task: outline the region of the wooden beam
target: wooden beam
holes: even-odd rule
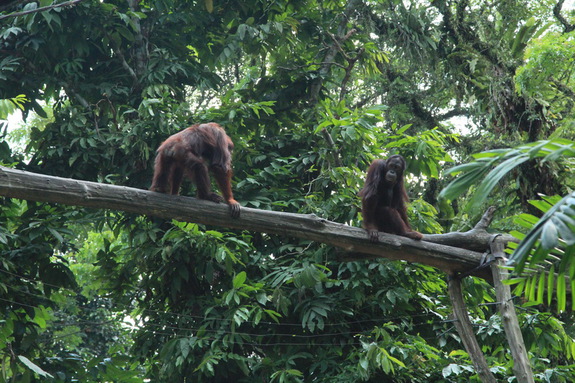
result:
[[[488,208],[479,221],[471,230],[464,232],[452,232],[444,234],[431,234],[425,235],[425,240],[434,243],[450,246],[454,246],[471,250],[483,252],[489,249],[495,237],[497,237],[497,241],[505,243],[510,242],[514,242],[519,243],[518,239],[508,234],[495,234],[487,231],[493,219],[496,208],[492,206]]]
[[[512,298],[510,286],[503,282],[508,278],[508,273],[507,269],[503,267],[505,263],[503,243],[494,241],[491,247],[491,252],[496,258],[491,267],[497,300],[499,304],[499,308],[502,321],[513,359],[513,370],[518,383],[534,383],[534,378],[527,353],[524,341]]]
[[[363,229],[329,221],[312,214],[308,215],[261,210],[243,207],[240,218],[232,219],[229,214],[228,206],[194,198],[168,195],[150,191],[126,187],[44,175],[2,167],[0,167],[0,196],[36,201],[103,209],[111,209],[181,221],[212,225],[227,228],[254,231],[300,238],[324,243],[338,247],[349,253],[360,254],[373,258],[379,257],[420,263],[436,267],[450,274],[472,270],[478,266],[482,258],[481,253],[459,248],[422,241],[417,241],[395,235],[380,233],[379,243],[371,243]]]
[[[456,276],[451,276],[448,282],[448,287],[450,299],[453,307],[453,314],[455,317],[455,324],[457,331],[461,338],[463,344],[474,366],[476,372],[480,378],[482,383],[497,383],[495,376],[491,373],[485,357],[474,333],[465,303],[463,297],[461,285],[461,279]]]

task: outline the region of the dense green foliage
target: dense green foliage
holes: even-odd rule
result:
[[[573,13],[550,0],[456,1],[279,1],[83,0],[63,7],[49,0],[4,2],[0,7],[0,119],[20,109],[27,122],[18,129],[0,124],[0,164],[34,172],[147,189],[151,180],[154,151],[163,139],[195,122],[215,121],[224,126],[234,142],[234,195],[244,207],[312,214],[358,227],[362,223],[358,193],[371,160],[398,153],[407,159],[411,225],[425,234],[469,229],[487,203],[499,207],[492,229],[525,235],[537,222],[535,217],[572,191],[573,103]],[[101,211],[0,198],[0,382],[144,382],[454,382],[479,380],[450,319],[445,275],[427,266],[383,260],[348,261],[340,251],[325,245],[278,236],[164,220],[114,211]],[[573,318],[566,313],[565,274],[574,277],[572,197],[556,207],[561,213],[558,231],[531,234],[535,250],[530,267],[545,259],[560,271],[557,283],[553,273],[515,280],[528,299],[520,315],[529,356],[538,382],[567,382],[575,380]],[[478,338],[494,374],[502,381],[513,379],[512,362],[496,307],[491,287],[484,280],[465,279],[466,298]],[[445,167],[465,172],[438,198],[450,179]],[[558,300],[541,282],[557,287]],[[538,140],[554,148],[539,153]],[[182,194],[193,195],[193,188],[186,184]]]

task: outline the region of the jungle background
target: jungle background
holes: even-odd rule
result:
[[[470,229],[490,204],[498,208],[491,230],[525,235],[554,203],[574,190],[573,159],[563,150],[551,159],[534,158],[510,168],[479,204],[475,185],[453,194],[439,195],[454,177],[447,169],[482,158],[471,155],[491,150],[501,154],[553,139],[572,149],[575,137],[574,114],[575,14],[573,4],[554,0],[380,0],[376,1],[76,0],[68,2],[13,0],[0,3],[0,164],[38,173],[147,189],[150,185],[155,150],[166,137],[194,123],[214,121],[224,126],[234,142],[234,195],[244,207],[299,213],[312,213],[335,222],[361,226],[359,193],[370,161],[399,153],[407,159],[406,183],[411,201],[409,212],[412,226],[426,235]],[[140,215],[0,198],[0,381],[5,382],[435,382],[479,381],[451,320],[445,273],[426,266],[389,260],[343,261],[334,247],[287,237],[157,219]],[[564,290],[544,292],[520,277],[517,305],[526,345],[537,382],[574,382],[575,332],[571,301]],[[476,333],[493,373],[502,381],[513,381],[512,362],[490,285],[479,278],[465,278],[466,298]],[[194,188],[186,183],[181,194],[194,196]],[[20,125],[6,122],[15,115],[23,116]]]

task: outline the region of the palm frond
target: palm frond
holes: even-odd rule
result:
[[[491,192],[507,174],[518,166],[531,159],[540,158],[544,161],[556,161],[563,157],[575,157],[575,142],[564,139],[552,139],[539,141],[514,148],[492,150],[474,154],[475,161],[456,166],[448,170],[446,174],[459,175],[441,191],[439,197],[451,200],[466,192],[475,184],[479,183],[474,194],[466,205],[464,210],[471,211],[476,210],[484,203]]]
[[[545,197],[539,201],[532,201],[533,205],[546,213],[537,222],[535,217],[527,214],[520,215],[516,221],[524,226],[531,228],[515,248],[509,258],[507,264],[514,267],[517,275],[523,275],[512,280],[512,284],[516,284],[515,294],[523,294],[529,301],[543,303],[546,288],[547,292],[546,301],[549,306],[555,299],[558,311],[565,311],[566,305],[567,283],[575,278],[575,191],[562,198],[558,197]]]
[[[536,224],[531,229],[513,253],[509,259],[508,264],[516,264],[515,268],[518,273],[521,273],[531,251],[535,250],[529,263],[533,265],[542,261],[552,249],[558,246],[560,241],[563,246],[573,246],[575,243],[575,236],[573,232],[575,228],[575,192],[566,196],[550,208]]]

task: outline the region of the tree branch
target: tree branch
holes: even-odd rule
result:
[[[575,92],[565,84],[564,83],[559,81],[552,78],[551,79],[550,81],[554,84],[556,88],[566,96],[565,98],[566,108],[569,113],[573,108],[574,104],[573,100],[575,99]]]
[[[456,4],[455,14],[453,14],[451,6],[446,2],[435,1],[431,4],[436,7],[443,16],[443,27],[449,37],[453,39],[458,45],[465,46],[469,45],[475,50],[477,54],[481,55],[493,65],[497,67],[503,68],[509,73],[514,73],[516,68],[506,65],[499,58],[494,52],[492,46],[481,40],[480,36],[471,28],[469,24],[465,22],[465,10],[469,4],[468,0],[463,0]]]
[[[455,246],[476,251],[486,251],[489,247],[490,241],[496,236],[498,236],[497,240],[504,243],[511,242],[520,242],[514,237],[507,234],[499,234],[489,233],[487,229],[493,218],[496,209],[492,205],[484,214],[479,222],[470,230],[466,232],[455,232],[444,234],[429,234],[424,237],[426,241],[449,246]]]
[[[470,112],[469,108],[456,107],[452,109],[443,113],[435,115],[435,119],[439,121],[442,121],[447,120],[453,117],[460,116],[469,116]]]
[[[473,326],[470,320],[463,293],[462,282],[459,278],[451,277],[448,282],[448,290],[453,309],[453,315],[456,319],[454,324],[464,346],[467,351],[477,373],[483,383],[497,383],[496,379],[490,370],[484,354],[481,347],[478,342],[474,332]]]
[[[347,62],[348,60],[348,65],[345,69],[345,75],[342,81],[341,86],[339,98],[341,102],[347,94],[347,85],[351,77],[352,71],[356,63],[361,57],[365,50],[362,46],[358,51],[355,57],[351,58],[347,55],[345,55]]]
[[[332,137],[325,127],[321,130],[321,131],[329,147],[333,150],[333,154],[335,165],[338,167],[342,167],[343,165],[341,161],[340,154],[340,152],[335,143]]]
[[[351,37],[357,30],[352,29],[346,33],[345,30],[351,14],[356,11],[360,4],[360,0],[352,0],[348,2],[341,19],[335,36],[331,34],[330,35],[333,41],[329,46],[322,62],[317,79],[311,84],[309,94],[310,104],[315,105],[318,100],[320,91],[323,85],[323,81],[328,74],[332,65],[335,63],[335,59],[337,52],[341,50],[340,43],[345,41]]]
[[[136,65],[136,71],[138,76],[142,76],[146,69],[148,56],[148,52],[139,17],[137,17],[135,13],[139,11],[139,0],[128,0],[128,2],[130,9],[133,13],[130,17],[134,30],[134,42],[133,46]]]
[[[67,2],[59,4],[55,4],[48,6],[38,8],[31,10],[24,11],[20,12],[10,13],[12,14],[4,15],[0,16],[0,20],[11,17],[17,17],[26,15],[34,13],[37,13],[58,8],[63,7],[76,5],[76,4],[81,2],[85,0],[72,0]]]
[[[123,68],[128,72],[133,81],[133,85],[135,86],[139,83],[139,79],[135,71],[131,68],[126,59],[120,47],[119,46],[115,46],[112,48],[114,53],[119,57]],[[112,41],[114,40],[110,39],[108,40]]]
[[[564,2],[564,0],[559,0],[553,9],[553,14],[558,21],[563,25],[563,31],[564,33],[568,33],[574,30],[575,30],[575,26],[574,25],[569,23],[565,17],[564,18],[561,12]]]
[[[242,207],[241,218],[231,219],[228,205],[182,196],[175,196],[138,189],[43,175],[12,169],[0,167],[0,196],[36,201],[104,209],[111,209],[181,221],[212,225],[228,228],[263,232],[311,240],[342,248],[345,252],[361,253],[366,259],[381,257],[394,260],[403,260],[420,263],[436,267],[450,274],[472,270],[480,264],[483,255],[479,252],[422,241],[417,241],[389,234],[380,233],[378,243],[371,243],[363,229],[329,221],[314,215],[309,215],[268,211]],[[477,275],[490,278],[480,270]]]

